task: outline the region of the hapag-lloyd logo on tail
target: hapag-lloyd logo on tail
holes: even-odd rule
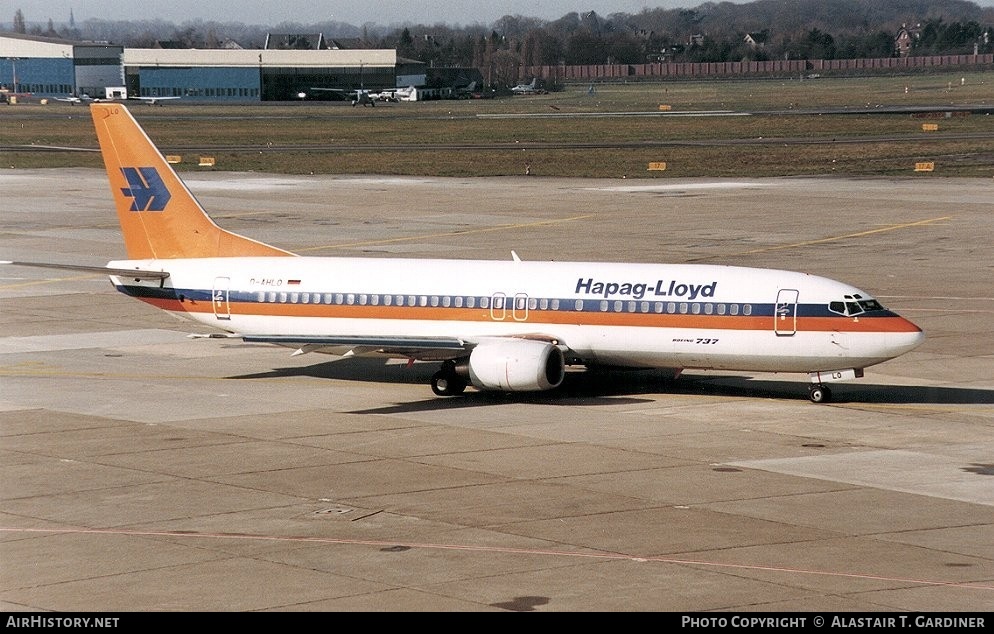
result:
[[[639,300],[649,295],[657,297],[678,297],[693,300],[703,297],[713,297],[717,286],[717,281],[713,281],[708,284],[700,284],[686,283],[675,280],[666,281],[661,279],[648,283],[601,281],[590,278],[578,278],[575,290],[576,294],[598,295],[606,299],[616,295],[630,296],[634,299]]]
[[[133,202],[130,211],[163,211],[172,196],[154,167],[122,167],[121,170],[130,187],[120,189],[125,196],[133,198]]]

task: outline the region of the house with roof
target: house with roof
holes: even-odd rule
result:
[[[919,24],[913,27],[908,27],[907,24],[902,24],[895,37],[895,54],[899,57],[908,57],[915,42],[920,38],[921,30],[921,25]]]
[[[765,31],[747,33],[744,37],[744,42],[753,50],[760,50],[765,49],[769,38],[768,30],[763,30]]]

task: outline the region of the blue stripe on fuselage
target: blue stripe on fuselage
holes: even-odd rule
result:
[[[576,305],[577,298],[532,298],[528,300],[545,301],[551,306],[557,300],[559,308],[528,307],[528,311],[547,312],[621,313],[655,315],[680,315],[736,317],[773,317],[778,306],[774,303],[720,302],[716,301],[700,302],[583,299],[582,309],[577,310]],[[117,290],[131,297],[176,301],[212,302],[214,292],[209,289],[180,289],[165,287],[118,285]],[[299,297],[305,293],[298,291],[280,291],[286,294],[288,301],[293,294],[298,296],[298,301],[260,302],[257,292],[229,291],[226,299],[229,304],[315,305],[360,307],[359,301],[327,303],[322,299],[327,296],[358,297],[358,292],[309,292],[309,297],[321,298],[322,301],[302,302]],[[797,318],[817,317],[852,318],[829,310],[827,304],[797,304]],[[381,302],[374,305],[380,308],[422,308],[463,310],[469,308],[464,301],[463,306],[419,305],[388,306]],[[858,318],[890,318],[899,316],[893,312],[885,309],[858,314]],[[491,301],[492,295],[473,296],[475,308],[490,310],[489,305],[481,305],[481,301]],[[510,314],[515,297],[511,294],[503,294],[506,309]],[[727,308],[733,305],[740,307],[737,315],[731,315]],[[720,315],[716,312],[719,305],[726,306],[726,312]],[[395,293],[391,297],[403,296],[406,300],[412,293]],[[750,314],[744,314],[740,308],[747,305],[751,308]],[[670,303],[675,304],[675,313],[668,310]],[[621,310],[615,310],[615,302],[621,302]],[[662,311],[655,310],[657,303],[662,305]],[[439,299],[445,295],[427,295]],[[644,302],[648,304],[648,310],[642,310]],[[695,304],[699,307],[697,312],[692,312]],[[709,304],[712,312],[704,312]],[[606,300],[607,311],[601,307]],[[686,305],[686,309],[681,311],[681,305]],[[415,294],[419,299],[424,294]],[[369,303],[361,305],[375,306]]]

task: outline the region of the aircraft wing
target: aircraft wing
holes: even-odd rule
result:
[[[358,91],[352,90],[350,91],[342,88],[320,87],[310,87],[305,90],[307,91],[302,91],[297,95],[301,98],[305,98],[308,94],[321,93],[334,95],[338,99],[345,100],[356,95]]]
[[[543,342],[553,345],[561,345],[559,339],[545,334],[537,334],[498,336],[487,336],[469,339],[441,336],[424,336],[418,337],[369,335],[244,335],[234,334],[227,337],[240,337],[244,342],[273,344],[297,349],[293,355],[316,352],[345,356],[386,356],[428,361],[442,361],[466,356],[474,348],[480,345],[499,345],[499,341],[513,339],[526,339]]]
[[[104,274],[130,278],[137,280],[163,280],[169,277],[170,273],[166,271],[158,271],[118,268],[97,266],[34,262],[12,261],[0,261],[0,264],[75,271]]]
[[[243,341],[251,343],[263,343],[298,348],[294,355],[310,352],[322,352],[344,356],[367,355],[382,355],[422,360],[443,360],[464,356],[473,345],[461,339],[453,337],[360,336],[352,335],[329,336],[289,335],[240,335]]]

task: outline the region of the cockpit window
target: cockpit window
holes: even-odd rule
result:
[[[884,310],[883,306],[876,300],[871,298],[864,298],[860,295],[857,294],[853,295],[845,295],[843,301],[833,301],[829,303],[829,311],[848,316],[855,316],[867,312]]]

